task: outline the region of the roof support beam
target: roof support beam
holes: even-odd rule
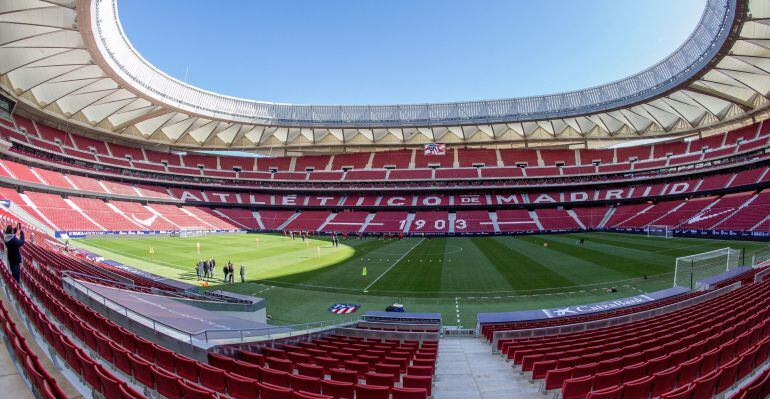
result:
[[[723,92],[719,92],[709,88],[701,86],[692,85],[687,88],[687,90],[697,93],[709,96],[714,97],[736,104],[743,112],[747,112],[753,108],[753,104],[750,103],[733,96],[731,96]]]

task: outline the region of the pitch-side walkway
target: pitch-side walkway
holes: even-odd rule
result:
[[[538,384],[531,384],[517,372],[502,357],[492,354],[490,345],[480,339],[470,338],[451,337],[441,339],[433,390],[433,397],[440,399],[502,399],[545,398],[538,391]]]

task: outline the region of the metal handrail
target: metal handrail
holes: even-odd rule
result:
[[[590,330],[624,324],[649,318],[669,313],[689,307],[712,299],[740,288],[741,284],[739,281],[730,285],[681,301],[664,306],[639,312],[603,319],[563,325],[527,329],[495,331],[493,334],[492,345],[493,351],[497,351],[497,342],[501,339],[518,339],[570,333]]]
[[[62,270],[62,277],[67,276],[77,280],[77,276],[85,280],[91,280],[115,286],[124,287],[120,289],[125,289],[142,292],[149,291],[154,295],[165,296],[177,298],[188,299],[212,302],[225,302],[242,303],[240,302],[229,301],[210,296],[208,296],[192,292],[176,291],[163,290],[158,288],[141,286],[133,283],[126,283],[119,281],[98,277],[70,270]]]
[[[305,334],[321,330],[348,326],[358,321],[359,317],[349,316],[339,319],[280,326],[275,326],[259,328],[237,329],[207,329],[193,333],[181,330],[166,323],[159,321],[136,312],[116,302],[93,290],[69,274],[62,274],[62,282],[70,284],[74,288],[82,291],[90,298],[99,302],[104,306],[121,314],[128,319],[137,321],[158,333],[178,335],[191,344],[198,342],[210,343],[214,341],[231,341],[235,339],[239,342],[255,341],[259,339],[271,339]]]
[[[96,45],[110,68],[128,82],[133,83],[143,94],[181,110],[214,118],[254,124],[305,127],[344,127],[443,126],[457,124],[479,124],[537,120],[570,117],[601,112],[628,106],[654,97],[674,88],[690,79],[700,72],[712,61],[728,38],[736,14],[737,0],[708,0],[700,20],[693,32],[679,48],[660,62],[636,74],[614,82],[581,90],[538,96],[489,100],[424,104],[372,105],[302,105],[257,101],[223,95],[204,90],[175,79],[159,70],[140,55],[129,42],[122,28],[118,15],[117,0],[93,0],[91,17]]]

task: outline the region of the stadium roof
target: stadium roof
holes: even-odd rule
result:
[[[0,2],[0,86],[22,103],[62,123],[104,135],[187,148],[289,149],[400,145],[433,142],[479,144],[512,143],[535,140],[566,141],[623,138],[649,138],[691,132],[742,119],[767,108],[770,89],[770,3],[765,0],[708,0],[695,31],[675,52],[657,64],[633,76],[593,88],[543,96],[480,101],[428,104],[330,106],[284,104],[236,98],[209,92],[174,79],[151,65],[131,45],[120,25],[117,0],[16,0]]]

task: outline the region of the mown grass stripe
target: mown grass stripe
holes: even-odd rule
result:
[[[480,249],[512,290],[518,290],[535,289],[544,287],[565,286],[574,285],[572,281],[560,275],[533,258],[512,249],[495,239],[483,238],[473,238],[472,243]]]

